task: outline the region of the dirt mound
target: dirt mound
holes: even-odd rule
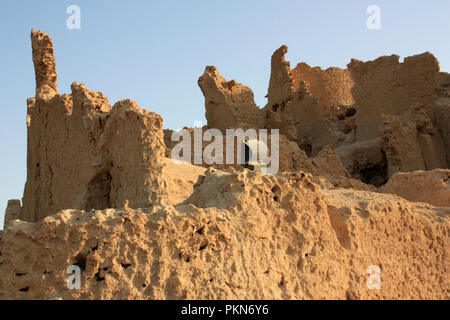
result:
[[[445,299],[449,290],[448,275],[448,242],[450,209],[440,209],[427,205],[410,203],[395,196],[339,189],[323,191],[304,173],[263,176],[259,173],[246,171],[237,175],[210,169],[185,204],[177,206],[155,206],[144,209],[109,209],[98,211],[65,210],[34,223],[15,221],[3,232],[0,244],[0,298],[36,298],[157,299],[298,299],[432,298]],[[65,269],[74,264],[82,266],[80,290],[69,290],[65,285],[68,275]],[[373,265],[381,267],[382,290],[369,290],[367,269]]]
[[[403,172],[394,174],[387,184],[383,186],[380,190],[387,193],[396,194],[411,201],[426,202],[438,207],[450,207],[450,170],[438,169],[427,171]]]

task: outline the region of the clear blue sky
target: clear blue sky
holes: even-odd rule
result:
[[[138,102],[140,106],[162,114],[165,128],[178,128],[200,120],[204,121],[204,100],[196,81],[207,65],[215,65],[227,80],[234,79],[252,88],[258,105],[264,107],[270,73],[270,58],[272,53],[284,43],[290,48],[287,57],[293,67],[300,61],[324,68],[331,66],[345,67],[352,57],[362,60],[371,60],[382,55],[398,54],[402,57],[429,51],[440,60],[442,71],[450,72],[450,0],[423,1],[385,0],[323,1],[270,1],[266,0],[244,1],[191,0],[187,1],[102,1],[29,0],[25,1],[4,1],[0,6],[0,38],[2,42],[0,53],[0,126],[2,155],[0,159],[0,227],[3,226],[3,215],[8,198],[22,198],[26,174],[26,98],[34,96],[35,84],[29,35],[32,28],[42,30],[50,34],[54,41],[59,93],[70,93],[70,84],[75,81],[85,83],[89,89],[104,92],[112,104],[123,98],[130,98]],[[73,3],[81,8],[81,30],[66,29],[67,7]],[[367,7],[374,4],[381,8],[381,30],[370,30],[366,27]]]

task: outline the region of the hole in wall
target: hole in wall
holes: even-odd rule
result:
[[[376,187],[380,187],[388,182],[388,164],[385,153],[382,149],[383,159],[381,162],[373,166],[360,170],[359,173],[360,179],[365,183],[373,185]]]
[[[205,241],[200,245],[199,250],[200,251],[201,251],[205,249],[206,249],[207,245],[208,247],[208,243],[209,242]]]
[[[98,270],[98,271],[95,275],[96,281],[101,282],[99,281],[104,281],[105,279],[104,275],[102,275],[100,274],[100,270]]]
[[[376,187],[380,187],[386,183],[387,181],[387,165],[381,164],[380,165],[376,165],[372,167],[366,168],[360,171],[359,173],[361,177],[361,179],[364,183],[373,185]]]
[[[121,263],[122,267],[125,269],[126,269],[130,266],[132,265],[129,263]]]
[[[351,117],[355,115],[356,113],[356,109],[354,108],[349,108],[346,110],[345,117]]]
[[[75,265],[79,267],[81,271],[82,272],[86,270],[86,260],[87,260],[85,255],[79,254],[74,258],[74,262],[73,265]]]

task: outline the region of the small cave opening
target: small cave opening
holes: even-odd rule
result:
[[[387,164],[379,164],[374,166],[360,170],[359,172],[360,178],[364,183],[373,185],[376,187],[380,187],[386,183],[387,183]]]
[[[354,159],[352,165],[348,169],[351,174],[352,178],[357,179],[367,184],[372,185],[378,188],[382,186],[388,182],[388,163],[386,155],[384,150],[380,149],[380,153],[378,157],[377,155],[376,161],[367,162],[365,158],[362,159],[365,161],[361,161],[358,159]]]
[[[388,164],[385,152],[381,149],[382,155],[382,161],[367,167],[357,169],[354,175],[355,178],[359,179],[365,183],[370,184],[378,188],[382,186],[387,183],[388,179]]]
[[[89,183],[88,188],[88,198],[86,201],[85,210],[90,210],[94,209],[99,210],[105,209],[111,207],[110,198],[111,182],[112,178],[109,171],[102,171],[95,176]]]

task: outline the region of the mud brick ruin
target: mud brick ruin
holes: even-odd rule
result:
[[[111,105],[103,93],[88,90],[85,85],[73,82],[70,94],[58,94],[56,67],[51,37],[40,31],[32,31],[31,38],[36,79],[36,97],[28,99],[27,128],[28,132],[27,177],[23,199],[8,201],[4,230],[0,231],[0,299],[80,299],[418,299],[447,299],[450,288],[450,181],[450,75],[440,71],[438,60],[428,52],[400,60],[398,55],[384,56],[366,63],[352,58],[346,69],[313,67],[301,62],[293,70],[285,58],[287,47],[283,45],[273,53],[266,107],[258,108],[250,87],[223,78],[215,66],[207,66],[197,82],[205,98],[207,126],[201,129],[216,128],[224,132],[229,128],[280,129],[280,169],[276,175],[264,175],[237,165],[175,164],[170,160],[172,130],[163,128],[163,117],[140,107],[128,98]],[[71,265],[82,266],[82,286],[78,291],[66,288],[67,269]],[[372,265],[380,266],[383,282],[380,291],[367,288],[367,268]]]

